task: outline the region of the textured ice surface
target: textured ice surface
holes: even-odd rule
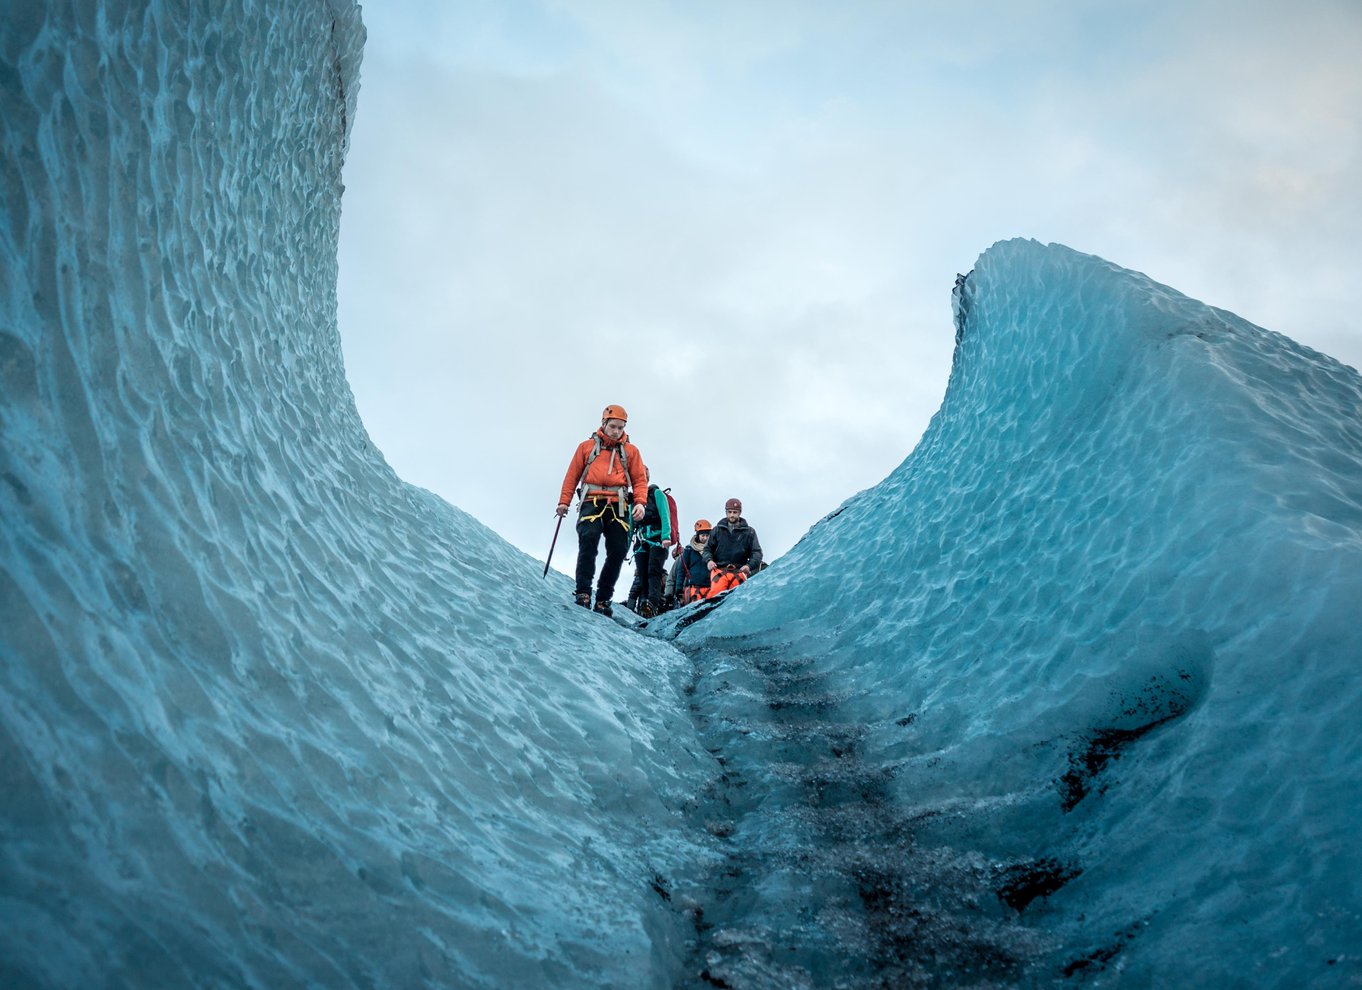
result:
[[[565,604],[571,589],[464,514],[396,479],[365,436],[343,376],[334,312],[341,171],[364,31],[353,3],[117,2],[73,4],[7,3],[0,27],[0,727],[0,985],[10,987],[668,986],[685,940],[654,882],[694,856],[679,815],[703,768],[691,723],[676,703],[680,654]]]
[[[979,937],[986,924],[1003,924],[968,955],[999,981],[1126,978],[1138,986],[1323,986],[1362,981],[1362,846],[1356,838],[1362,811],[1362,626],[1362,378],[1331,359],[1095,257],[1019,239],[993,246],[954,293],[958,343],[947,396],[919,446],[885,482],[850,499],[769,570],[680,634],[680,641],[763,683],[760,694],[779,703],[793,672],[817,683],[818,720],[849,732],[833,782],[866,782],[861,801],[881,818],[855,832],[877,844],[867,909],[933,909]],[[968,890],[991,886],[1010,911],[992,921]],[[780,758],[748,732],[741,740],[744,767]],[[881,934],[910,941],[924,934],[885,914]],[[887,964],[909,973],[918,960],[907,947]],[[817,778],[804,754],[803,786]]]
[[[336,233],[362,30],[352,3],[86,2],[8,5],[0,19],[0,915],[0,987],[1003,986],[1333,986],[1362,980],[1358,627],[1362,582],[1362,386],[1353,370],[1098,259],[1018,240],[993,247],[956,293],[959,345],[947,398],[919,447],[885,483],[852,499],[774,566],[722,602],[655,620],[649,640],[566,604],[570,588],[462,513],[396,479],[366,437],[344,380],[335,321]]]

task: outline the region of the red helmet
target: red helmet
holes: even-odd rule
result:
[[[742,504],[740,500],[736,498],[729,498],[725,504],[725,511],[735,509],[741,512],[742,508]]]
[[[602,422],[612,419],[618,419],[627,423],[628,419],[627,411],[621,406],[612,404],[606,406],[602,414]]]

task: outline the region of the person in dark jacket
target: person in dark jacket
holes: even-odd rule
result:
[[[681,552],[669,574],[667,596],[679,604],[688,604],[708,597],[710,582],[709,570],[702,554],[711,534],[711,525],[707,519],[696,520],[694,537]]]
[[[737,586],[761,566],[763,555],[757,535],[742,516],[742,503],[737,498],[730,498],[725,504],[725,518],[714,527],[702,554],[710,573],[710,597]]]
[[[644,618],[650,618],[661,613],[668,548],[673,544],[675,537],[671,530],[671,515],[666,493],[656,485],[649,483],[643,518],[634,531],[634,553],[635,575],[626,606]]]

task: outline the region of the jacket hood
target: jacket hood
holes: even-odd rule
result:
[[[630,442],[627,432],[621,434],[619,440],[613,440],[606,435],[602,429],[598,428],[593,434],[599,437],[602,443],[602,447],[607,449],[626,444]]]

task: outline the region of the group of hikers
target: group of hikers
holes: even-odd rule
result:
[[[607,616],[613,615],[612,598],[623,563],[632,543],[636,574],[625,605],[647,619],[674,607],[717,596],[741,583],[765,565],[758,536],[742,516],[742,502],[736,498],[726,500],[724,516],[715,526],[704,518],[696,520],[689,544],[681,546],[675,503],[668,490],[653,484],[642,456],[625,431],[628,415],[620,405],[607,405],[599,428],[577,447],[565,475],[556,512],[560,519],[567,515],[574,493],[580,497],[577,530],[579,545],[575,576],[575,603]],[[600,543],[604,538],[606,555],[597,580],[593,606],[592,585]],[[669,555],[674,561],[669,571],[666,566]]]

